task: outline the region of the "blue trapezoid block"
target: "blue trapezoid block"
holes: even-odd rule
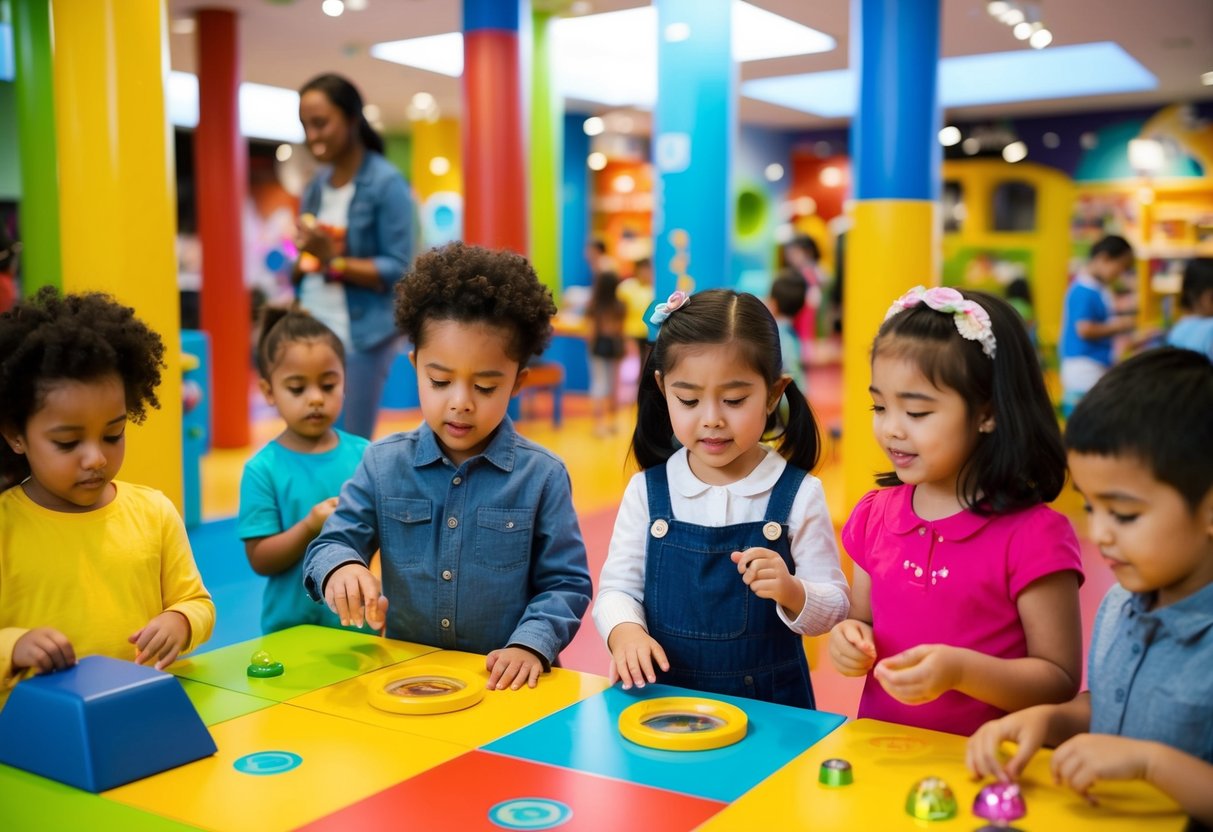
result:
[[[100,792],[216,753],[216,744],[175,676],[152,668],[101,656],[89,656],[65,671],[31,677],[16,685],[0,715],[0,762],[92,792]]]

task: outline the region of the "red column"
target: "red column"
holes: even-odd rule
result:
[[[507,248],[524,255],[528,253],[526,164],[523,143],[524,130],[516,4],[500,3],[511,8],[508,16],[491,7],[500,0],[465,0],[463,94],[464,238],[467,242],[493,248]]]
[[[249,443],[250,301],[244,282],[242,218],[247,186],[247,148],[240,133],[238,99],[241,76],[236,12],[222,9],[204,9],[197,12],[197,63],[199,90],[199,121],[194,141],[196,204],[202,261],[201,320],[211,340],[213,444],[219,448],[243,447]]]

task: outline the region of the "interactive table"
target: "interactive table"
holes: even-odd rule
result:
[[[376,829],[745,830],[770,828],[968,830],[984,825],[970,810],[979,786],[963,771],[963,738],[865,720],[845,724],[842,716],[720,696],[746,713],[747,735],[737,743],[701,751],[670,751],[635,744],[619,735],[619,715],[636,703],[694,693],[657,684],[626,692],[601,677],[558,668],[542,677],[536,689],[488,691],[472,706],[441,714],[396,713],[371,704],[370,691],[388,688],[415,671],[483,683],[484,657],[320,627],[299,627],[179,661],[171,668],[210,731],[219,751],[214,755],[95,795],[10,767],[0,766],[0,830],[89,829],[154,830],[327,830]],[[1142,785],[1101,787],[1099,807],[1051,785],[1044,753],[1033,762],[1022,785],[1028,814],[1013,824],[1018,830],[1181,830],[1186,820],[1166,797]],[[942,777],[955,793],[960,812],[951,820],[927,823],[905,814],[906,792],[925,776]],[[837,758],[851,763],[852,784],[831,787],[817,782],[822,761]],[[250,656],[261,649],[285,666],[282,675],[261,678],[247,674]]]

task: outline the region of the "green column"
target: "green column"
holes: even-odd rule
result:
[[[58,181],[49,0],[12,0],[17,122],[22,193],[20,209],[20,235],[22,239],[22,284],[25,295],[32,294],[45,285],[61,286],[62,278]]]
[[[532,68],[529,164],[531,180],[531,194],[529,210],[530,246],[531,262],[538,276],[559,301],[563,281],[560,271],[560,196],[563,147],[563,105],[553,83],[551,49],[553,27],[556,17],[549,12],[537,11],[532,14]]]

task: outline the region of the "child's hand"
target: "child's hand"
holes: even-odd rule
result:
[[[313,506],[308,515],[306,520],[306,524],[313,537],[319,534],[324,524],[328,518],[334,511],[338,504],[338,497],[331,497],[320,502]]]
[[[852,677],[866,675],[876,662],[876,652],[871,624],[854,619],[845,619],[833,627],[829,635],[829,651],[832,663],[842,675]]]
[[[14,670],[29,668],[33,668],[39,673],[47,673],[67,668],[75,665],[77,661],[74,651],[69,639],[62,632],[50,627],[38,627],[30,630],[16,641],[13,649],[11,662]]]
[[[155,669],[162,670],[173,662],[188,643],[190,632],[189,622],[183,614],[169,609],[156,616],[137,632],[128,637],[128,641],[137,647],[136,663],[141,665],[154,661]]]
[[[1100,780],[1137,780],[1146,778],[1151,758],[1158,745],[1151,742],[1112,735],[1087,733],[1077,735],[1058,746],[1050,763],[1055,784],[1068,786],[1093,804],[1095,800],[1088,792]]]
[[[916,646],[896,655],[884,659],[877,663],[874,670],[874,676],[892,697],[906,704],[920,704],[932,701],[944,693],[955,688],[959,682],[961,671],[959,655],[951,646],[938,644],[925,644]]]
[[[487,685],[489,689],[503,690],[508,687],[513,690],[519,690],[524,682],[531,688],[536,687],[539,675],[543,672],[543,665],[539,657],[527,649],[519,647],[507,647],[491,651],[486,658],[486,669],[491,673]]]
[[[731,553],[731,558],[744,582],[754,594],[761,598],[771,599],[785,608],[798,614],[804,605],[803,586],[790,573],[784,560],[774,551],[766,548],[757,547]]]
[[[1039,708],[1029,708],[986,723],[971,736],[966,747],[966,766],[975,778],[994,777],[1003,781],[1015,780],[1020,776],[1032,757],[1043,744],[1048,726],[1048,718],[1046,710]],[[1014,742],[1017,746],[1016,752],[1004,763],[999,749],[1004,740]]]
[[[350,563],[342,566],[332,572],[326,581],[324,595],[327,607],[340,617],[341,625],[362,627],[365,621],[372,629],[381,630],[385,627],[388,599],[381,595],[380,582],[367,567],[361,564]]]
[[[616,626],[609,635],[607,643],[613,657],[609,672],[609,680],[612,685],[617,681],[622,681],[623,690],[630,689],[634,683],[638,687],[644,687],[646,681],[656,683],[656,676],[653,665],[654,658],[662,671],[669,671],[669,662],[659,643],[639,624],[625,623]]]

